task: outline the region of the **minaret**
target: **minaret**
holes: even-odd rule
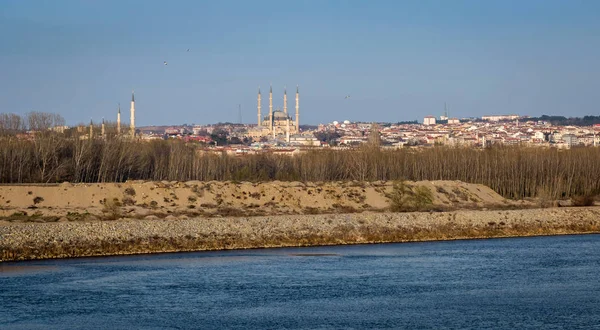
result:
[[[118,105],[117,122],[117,135],[120,135],[121,133],[121,117],[120,102]]]
[[[102,121],[101,130],[101,135],[104,140],[106,136],[105,133],[105,122],[103,117]]]
[[[287,115],[288,114],[287,109],[287,94],[286,87],[284,87],[284,101],[283,99],[284,105],[283,104],[284,109],[284,113]]]
[[[447,104],[445,101],[444,106],[444,115],[446,118],[447,121],[448,117]]]
[[[132,90],[132,95],[130,111],[130,133],[132,138],[136,137],[135,136],[135,104],[134,93]]]
[[[273,112],[272,93],[272,86],[270,87],[269,102],[269,127],[271,132],[273,133]]]
[[[296,109],[295,119],[296,123],[295,124],[295,130],[298,135],[299,131],[299,91],[298,86],[297,84],[296,97],[296,104],[295,111]]]
[[[258,119],[258,127],[260,128],[262,124],[261,111],[261,95],[260,88],[259,86],[257,100]]]
[[[89,139],[92,140],[93,136],[93,122],[91,118],[90,123],[90,128],[89,135]]]

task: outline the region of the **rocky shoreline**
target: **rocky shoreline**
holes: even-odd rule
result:
[[[151,220],[123,219],[112,221],[61,222],[43,223],[6,223],[0,226],[0,261],[8,261],[171,252],[304,246],[399,242],[529,236],[593,233],[600,233],[600,207],[560,208],[509,210],[466,210],[447,212],[416,212],[408,213],[370,212],[346,214],[290,215],[247,217],[200,218],[172,220],[162,219]]]

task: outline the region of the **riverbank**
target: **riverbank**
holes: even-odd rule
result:
[[[245,217],[224,217],[181,219],[126,219],[107,221],[32,223],[4,222],[0,227],[0,256],[3,261],[151,253],[189,251],[328,245],[376,243],[528,236],[593,233],[600,233],[600,208],[595,207],[579,208],[559,208],[511,210],[466,210],[446,212],[413,212],[409,213],[369,212],[346,214],[290,215]]]

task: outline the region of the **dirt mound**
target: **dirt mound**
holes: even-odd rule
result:
[[[409,182],[402,184],[402,195],[398,200],[398,183],[390,182],[283,182],[277,181],[261,183],[209,181],[170,182],[166,181],[158,182],[131,181],[124,183],[112,183],[41,185],[0,185],[0,218],[10,221],[29,221],[52,222],[65,217],[71,221],[129,218],[143,218],[151,215],[160,218],[185,215],[190,217],[215,216],[249,216],[295,214],[348,213],[367,211],[385,211],[394,206],[394,201],[409,198],[403,203],[411,203],[412,195],[425,196],[425,210],[444,210],[504,207],[518,207],[523,203],[506,200],[486,186],[455,181],[431,181]]]

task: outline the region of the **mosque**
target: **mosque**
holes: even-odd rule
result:
[[[139,132],[136,132],[135,119],[135,98],[133,90],[132,92],[130,110],[130,116],[129,129],[123,129],[121,121],[121,111],[120,104],[118,105],[116,127],[109,124],[108,131],[103,117],[100,129],[100,133],[99,137],[106,139],[107,133],[111,135],[115,135],[119,137],[130,138],[132,139],[140,137]],[[87,138],[91,139],[94,138],[94,124],[92,120],[90,120],[89,131],[87,135],[82,136],[82,138]],[[78,132],[83,132],[86,130],[85,126],[80,126],[77,128]]]
[[[257,116],[258,118],[257,127],[249,130],[249,136],[253,138],[268,137],[285,136],[287,142],[290,142],[290,135],[299,133],[299,92],[298,85],[296,89],[295,108],[295,120],[288,114],[287,103],[287,91],[284,87],[283,104],[283,111],[279,109],[273,110],[273,96],[272,87],[270,87],[269,96],[269,114],[263,117],[261,114],[261,93],[259,87],[257,99]]]

